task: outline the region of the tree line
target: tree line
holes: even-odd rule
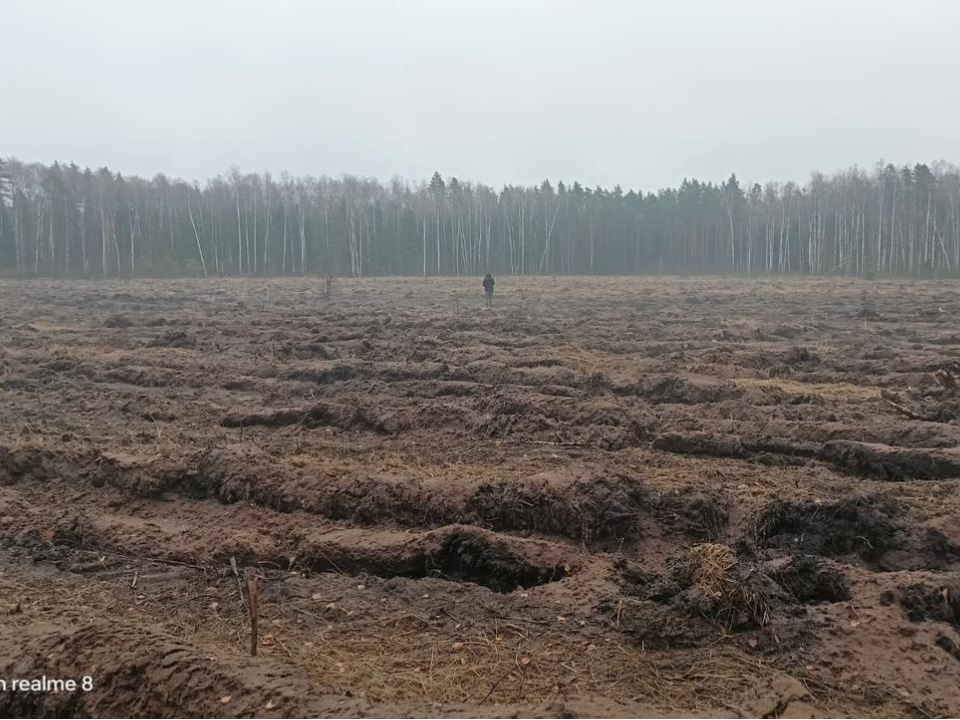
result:
[[[881,163],[869,170],[854,167],[828,176],[816,171],[805,184],[771,182],[743,187],[735,175],[720,183],[692,180],[655,192],[584,187],[578,182],[495,188],[435,173],[429,181],[413,182],[395,178],[388,183],[347,174],[338,178],[242,173],[237,169],[199,185],[159,175],[146,179],[59,163],[49,166],[0,157],[0,274],[92,277],[333,275],[340,276],[413,275],[691,273],[943,276],[960,274],[960,172],[955,165],[940,163],[898,167]]]

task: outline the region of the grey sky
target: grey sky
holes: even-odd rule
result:
[[[424,178],[433,172],[492,183],[534,183],[545,177],[652,190],[691,177],[719,180],[734,170],[743,180],[806,179],[813,168],[830,171],[856,164],[960,159],[960,3],[911,0],[661,2],[480,0],[309,2],[84,0],[0,0],[0,154],[46,162],[56,159],[148,176],[158,173],[201,180],[238,165],[248,171]]]

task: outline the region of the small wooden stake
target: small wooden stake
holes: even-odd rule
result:
[[[258,608],[257,587],[256,578],[247,578],[248,594],[249,601],[248,606],[250,618],[251,626],[250,651],[252,656],[257,656],[258,638]]]

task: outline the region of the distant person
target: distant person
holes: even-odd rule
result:
[[[493,297],[495,281],[491,274],[487,273],[483,280],[482,284],[485,294],[485,303],[487,307],[492,307],[493,303]]]

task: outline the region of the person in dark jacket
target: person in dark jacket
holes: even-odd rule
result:
[[[487,273],[483,280],[482,286],[484,287],[486,307],[492,307],[493,303],[493,297],[495,281],[491,274]]]

